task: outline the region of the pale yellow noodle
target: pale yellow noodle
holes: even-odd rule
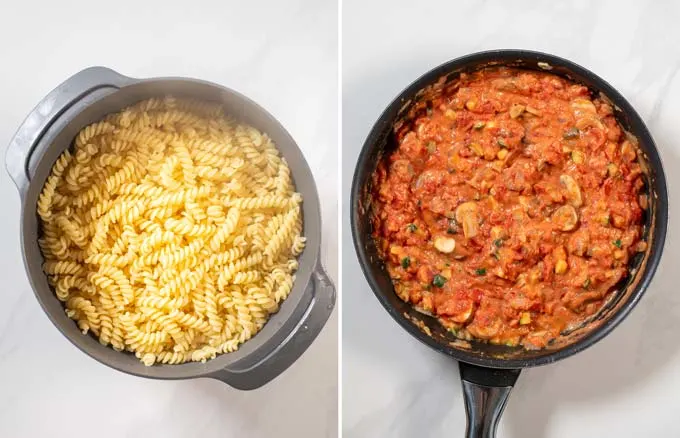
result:
[[[226,117],[220,104],[167,97],[143,101],[84,128],[75,138],[73,149],[65,151],[56,161],[36,202],[42,233],[39,242],[45,260],[43,269],[67,313],[84,333],[92,332],[102,344],[133,353],[146,365],[205,361],[234,350],[257,333],[292,290],[298,255],[304,250],[300,195],[295,193],[287,164],[268,136]]]

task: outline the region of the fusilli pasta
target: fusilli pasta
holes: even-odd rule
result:
[[[292,288],[298,255],[303,251],[301,194],[295,193],[288,166],[268,136],[225,116],[219,104],[166,97],[146,100],[84,128],[75,138],[74,145],[57,159],[37,201],[42,233],[39,243],[45,260],[43,267],[58,299],[64,303],[66,313],[84,333],[92,332],[102,344],[134,353],[145,365],[206,361],[219,354],[231,352],[259,331]]]

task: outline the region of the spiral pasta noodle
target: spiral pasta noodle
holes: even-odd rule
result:
[[[219,354],[232,352],[258,332],[291,291],[298,265],[295,258],[303,251],[306,239],[302,236],[301,195],[295,192],[288,165],[268,136],[225,116],[220,104],[167,97],[145,100],[84,128],[75,138],[74,145],[57,159],[37,201],[37,211],[41,226],[40,246],[45,260],[43,267],[59,301],[84,334],[91,333],[104,345],[133,353],[147,366],[209,360]]]

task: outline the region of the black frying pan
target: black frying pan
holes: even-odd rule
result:
[[[459,365],[468,420],[467,437],[493,437],[508,396],[522,368],[548,364],[580,352],[604,337],[626,317],[643,295],[655,272],[663,250],[668,217],[668,199],[665,178],[660,158],[652,137],[639,115],[620,93],[598,76],[577,64],[552,55],[524,50],[497,50],[468,55],[443,64],[428,72],[406,88],[385,110],[374,125],[365,142],[357,163],[351,191],[351,223],[354,245],[363,271],[375,295],[394,319],[413,336],[430,347],[459,361]],[[594,93],[600,93],[612,102],[616,117],[625,130],[637,138],[642,155],[641,161],[646,171],[645,189],[649,196],[649,207],[644,216],[644,237],[648,244],[647,252],[637,255],[631,262],[632,274],[617,286],[617,291],[598,313],[578,327],[566,333],[546,348],[538,351],[529,351],[522,348],[493,345],[476,341],[462,342],[445,330],[435,318],[419,313],[397,296],[374,243],[370,218],[371,204],[371,176],[378,162],[396,146],[394,127],[410,121],[417,105],[424,105],[430,96],[458,77],[461,72],[468,72],[491,66],[504,66],[549,72],[585,85]]]

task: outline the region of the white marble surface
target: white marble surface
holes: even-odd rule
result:
[[[680,306],[678,261],[680,250],[678,204],[680,200],[680,50],[679,3],[675,1],[563,1],[559,2],[474,0],[430,2],[425,6],[413,1],[377,0],[372,2],[345,0],[343,12],[343,214],[342,219],[343,273],[343,436],[355,438],[463,437],[465,418],[456,362],[426,348],[396,325],[375,299],[361,273],[353,250],[348,224],[348,192],[358,152],[372,124],[394,96],[419,75],[442,62],[470,52],[494,48],[526,48],[550,52],[573,60],[597,72],[623,93],[638,110],[657,140],[666,170],[670,195],[670,225],[663,260],[650,289],[628,319],[604,340],[584,352],[556,364],[522,372],[498,430],[500,438],[582,438],[655,436],[680,437],[680,340]]]
[[[198,1],[133,1],[101,2],[60,0],[53,2],[1,2],[0,51],[0,155],[28,111],[57,84],[82,68],[103,64],[130,76],[143,77],[166,75],[189,76],[224,84],[248,95],[273,113],[298,141],[314,173],[322,201],[323,231],[323,261],[337,284],[337,5],[336,1],[298,0],[283,2]],[[3,167],[0,173],[0,197],[4,210],[0,218],[0,297],[0,437],[223,437],[337,437],[337,314],[333,316],[309,350],[288,371],[265,387],[252,392],[240,392],[213,380],[155,381],[129,376],[100,365],[77,350],[50,323],[33,296],[21,261],[19,245],[19,198]]]

